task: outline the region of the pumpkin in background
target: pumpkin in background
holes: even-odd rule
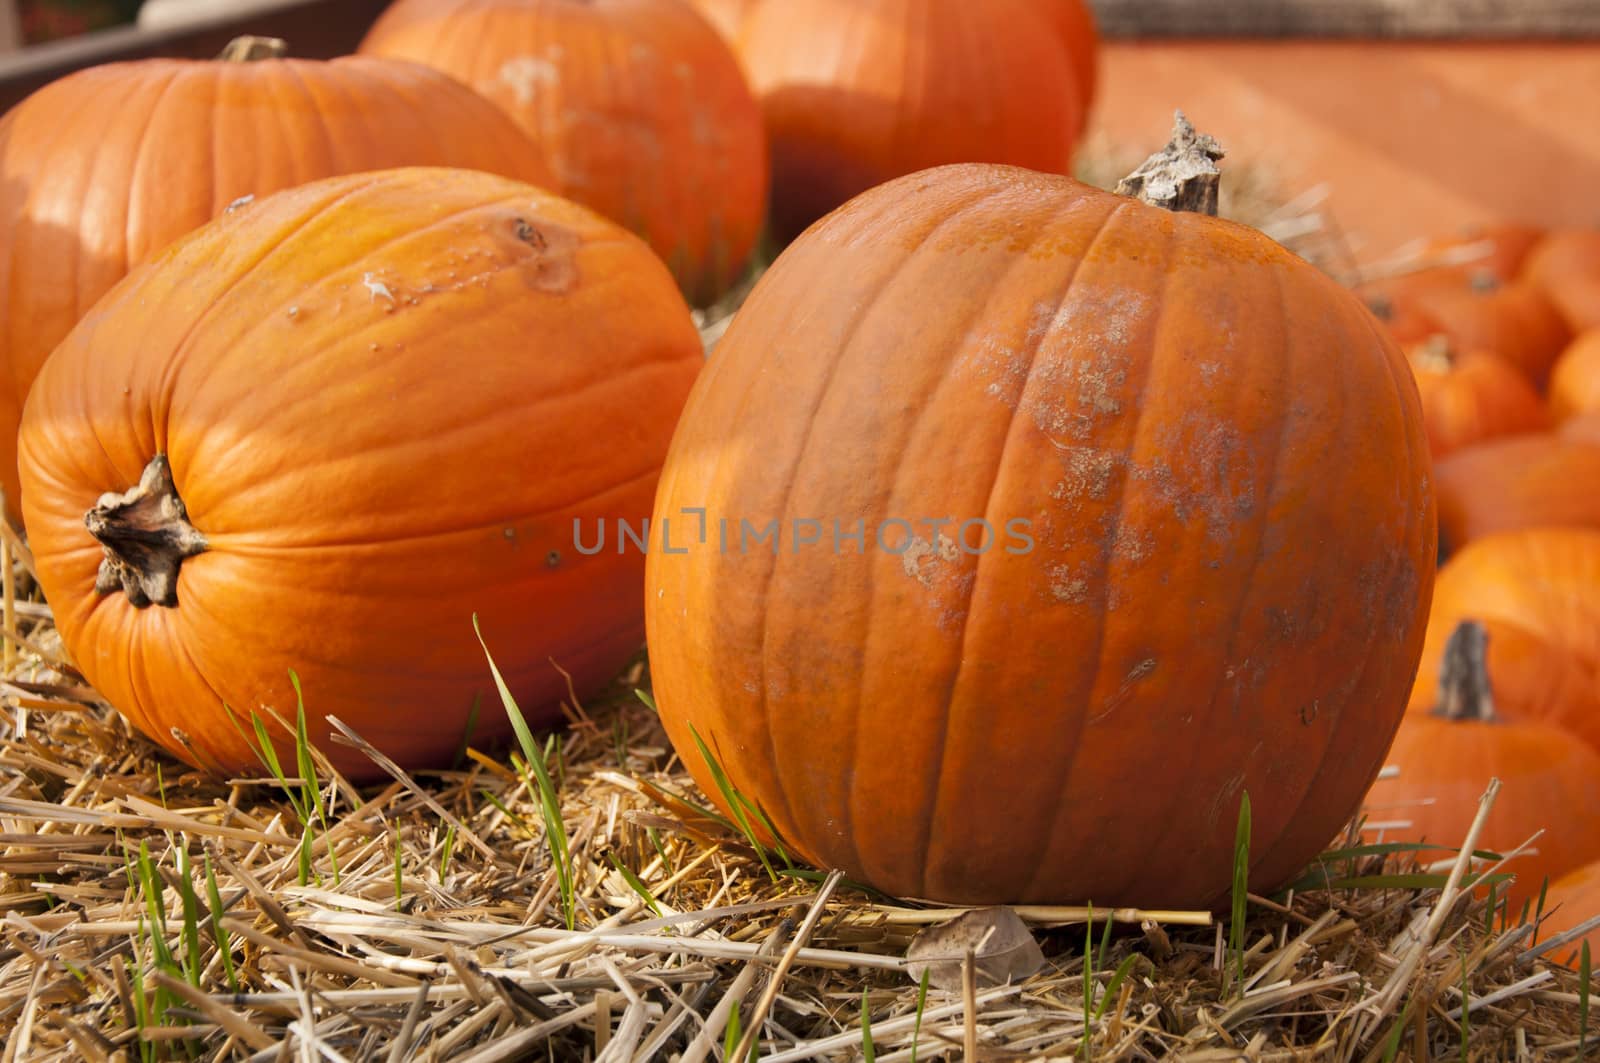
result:
[[[1549,407],[1555,419],[1561,422],[1583,414],[1600,413],[1600,326],[1580,334],[1563,352],[1552,373],[1549,389]]]
[[[716,27],[718,31],[731,46],[736,45],[744,20],[761,0],[693,0],[694,6]]]
[[[1403,356],[1350,293],[1258,232],[1199,214],[1175,214],[1055,176],[995,165],[957,165],[915,174],[868,191],[805,233],[765,273],[708,364],[675,435],[654,511],[682,551],[652,551],[647,567],[647,619],[657,703],[673,744],[708,795],[718,793],[694,735],[801,855],[893,894],[967,903],[1209,904],[1227,896],[1240,792],[1249,791],[1255,811],[1252,880],[1268,888],[1301,869],[1355,812],[1405,709],[1432,584],[1435,544],[1426,434]]]
[[[1561,436],[1566,439],[1587,442],[1600,446],[1600,411],[1573,416],[1560,423],[1557,430]]]
[[[241,197],[267,194],[319,178],[411,164],[461,166],[543,184],[549,173],[533,145],[496,108],[450,78],[413,64],[359,57],[323,62],[282,59],[282,42],[243,37],[218,61],[154,59],[100,65],[69,75],[35,92],[0,119],[0,365],[0,477],[14,519],[17,513],[16,429],[27,391],[42,362],[92,304],[128,272]]]
[[[1549,913],[1539,927],[1539,942],[1547,941],[1576,928],[1600,915],[1600,859],[1568,872],[1551,883],[1544,905],[1544,911]],[[1600,960],[1600,928],[1596,928],[1567,946],[1557,948],[1551,955],[1555,960],[1575,969],[1579,967],[1583,942],[1588,941],[1592,964]]]
[[[1600,527],[1600,491],[1589,487],[1600,483],[1600,445],[1562,434],[1538,433],[1488,441],[1450,454],[1436,462],[1435,476],[1441,549],[1448,555],[1477,539],[1494,533],[1544,526]]]
[[[639,233],[670,266],[687,296],[696,304],[712,302],[740,277],[761,232],[766,205],[767,157],[761,114],[733,52],[709,23],[682,0],[398,0],[376,21],[360,47],[362,53],[417,60],[457,77],[503,108],[537,142],[555,175],[554,189]]]
[[[1047,0],[1037,5],[1036,10],[1054,26],[1060,39],[1065,43],[1078,89],[1079,100],[1086,115],[1090,111],[1096,98],[1098,89],[1100,40],[1094,14],[1086,0]]]
[[[1430,260],[1444,260],[1448,266],[1465,271],[1469,277],[1483,279],[1493,283],[1505,284],[1516,278],[1531,251],[1545,235],[1545,230],[1536,226],[1510,222],[1470,226],[1449,237],[1428,241],[1423,254]]]
[[[946,163],[994,162],[1066,174],[1086,117],[1074,57],[1081,49],[1060,39],[1038,0],[765,0],[746,21],[740,42],[743,59],[764,110],[772,153],[772,223],[775,235],[784,242],[856,194],[901,175]]]
[[[1497,713],[1511,721],[1556,724],[1600,749],[1600,528],[1536,528],[1488,536],[1471,542],[1439,569],[1420,665],[1409,705],[1410,712],[1429,712],[1437,702],[1439,670],[1449,638],[1462,622],[1472,619],[1489,632],[1486,666]]]
[[[1499,778],[1503,785],[1476,846],[1505,854],[1531,840],[1538,851],[1518,856],[1504,867],[1518,876],[1506,893],[1515,912],[1525,899],[1536,899],[1546,881],[1600,857],[1600,753],[1561,728],[1539,722],[1514,722],[1498,717],[1485,670],[1485,630],[1468,620],[1452,633],[1441,663],[1436,710],[1408,715],[1396,736],[1387,761],[1398,769],[1398,776],[1377,782],[1369,795],[1369,805],[1385,820],[1408,819],[1410,827],[1384,829],[1388,841],[1419,841],[1459,847],[1477,813],[1480,799],[1491,778]]]
[[[530,186],[483,173],[422,167],[327,179],[242,206],[191,235],[101,299],[46,363],[27,402],[20,441],[25,510],[37,571],[67,649],[90,683],[147,735],[190,763],[223,772],[247,771],[255,759],[222,706],[245,714],[265,704],[294,719],[290,668],[302,679],[313,738],[344,771],[368,778],[374,767],[347,747],[329,744],[323,714],[336,715],[403,765],[447,764],[479,699],[476,742],[507,729],[472,623],[473,615],[526,708],[547,721],[571,674],[580,696],[609,680],[641,644],[640,556],[575,550],[574,523],[646,518],[671,429],[704,355],[672,277],[643,243],[595,214]]]
[[[1554,231],[1537,244],[1524,262],[1521,275],[1526,281],[1540,288],[1559,309],[1573,331],[1600,328],[1600,229],[1569,229]]]
[[[1436,334],[1445,336],[1456,350],[1487,350],[1499,355],[1517,367],[1538,388],[1543,388],[1552,367],[1571,335],[1559,312],[1541,290],[1530,284],[1514,283],[1502,285],[1485,276],[1476,276],[1464,269],[1445,269],[1418,275],[1392,291],[1389,325],[1401,343],[1420,342]]]
[[[1440,336],[1408,348],[1407,355],[1419,391],[1432,454],[1436,458],[1487,439],[1538,431],[1549,426],[1543,402],[1526,378],[1502,357],[1486,351],[1469,351],[1458,354],[1444,337]]]

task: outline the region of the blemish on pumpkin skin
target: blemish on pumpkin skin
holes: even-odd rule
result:
[[[1086,571],[1076,571],[1068,564],[1056,564],[1048,570],[1048,585],[1052,595],[1057,601],[1069,604],[1083,604],[1089,600],[1090,584]]]
[[[940,532],[935,543],[919,537],[912,538],[900,556],[903,570],[906,574],[926,587],[932,588],[933,570],[938,561],[955,561],[959,556],[959,546],[951,539]],[[927,568],[922,564],[925,560],[929,561]]]
[[[561,78],[560,68],[552,60],[531,56],[519,56],[507,60],[498,71],[496,80],[510,90],[517,104],[523,107],[529,106],[541,90],[559,85]]]

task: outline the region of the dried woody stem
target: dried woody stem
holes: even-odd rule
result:
[[[1223,149],[1214,138],[1197,132],[1182,111],[1177,111],[1171,140],[1165,148],[1149,157],[1135,170],[1120,181],[1115,190],[1117,194],[1130,196],[1147,204],[1173,211],[1217,215],[1220,175],[1216,162],[1224,157]]]

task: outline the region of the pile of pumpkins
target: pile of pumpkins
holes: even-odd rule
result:
[[[1508,223],[1429,242],[1422,254],[1432,265],[1366,287],[1367,301],[1406,351],[1419,388],[1435,470],[1442,555],[1417,682],[1390,758],[1400,775],[1375,785],[1370,798],[1375,822],[1410,822],[1403,834],[1443,841],[1463,835],[1488,776],[1501,776],[1506,786],[1487,823],[1481,846],[1506,853],[1532,840],[1532,850],[1506,864],[1519,878],[1505,894],[1515,913],[1527,901],[1557,909],[1550,925],[1569,928],[1600,910],[1600,229],[1540,229]]]
[[[1254,801],[1251,883],[1268,889],[1298,872],[1358,809],[1400,724],[1424,644],[1438,545],[1431,426],[1400,347],[1352,293],[1257,232],[1175,204],[1157,171],[1111,195],[1064,178],[1095,90],[1095,30],[1080,0],[695,0],[456,0],[395,0],[354,57],[313,64],[250,40],[217,61],[112,63],[48,85],[0,122],[0,471],[67,649],[86,677],[142,731],[190,764],[225,773],[251,767],[248,713],[294,711],[297,673],[317,744],[354,777],[374,774],[365,756],[330,739],[332,715],[407,767],[438,765],[462,745],[506,736],[472,617],[524,708],[550,724],[562,698],[600,690],[647,636],[658,704],[681,759],[716,801],[712,764],[795,852],[900,896],[974,902],[1215,905],[1229,893],[1240,803]],[[763,230],[784,245],[708,362],[689,314],[740,278]],[[1441,329],[1447,297],[1395,284],[1389,313]],[[1192,176],[1216,161],[1216,146],[1181,126],[1170,149]],[[1494,630],[1487,668],[1510,679],[1504,634]],[[1464,560],[1478,547],[1450,525],[1445,538]]]

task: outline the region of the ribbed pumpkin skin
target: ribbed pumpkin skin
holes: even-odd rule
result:
[[[764,0],[745,21],[740,50],[764,111],[773,153],[773,231],[787,241],[829,211],[876,184],[929,167],[962,162],[1002,163],[1055,173],[1069,173],[1074,148],[1084,124],[1085,109],[1067,50],[1033,0]]]
[[[1471,542],[1440,568],[1410,709],[1422,713],[1435,707],[1440,666],[1449,636],[1464,620],[1478,620],[1488,630],[1487,667],[1497,712],[1509,720],[1557,724],[1582,738],[1600,753],[1600,529],[1542,527],[1488,536]]]
[[[14,439],[22,405],[39,366],[88,308],[130,270],[246,195],[262,196],[319,178],[406,165],[461,166],[545,185],[549,172],[535,148],[497,109],[451,79],[417,65],[347,57],[330,62],[273,59],[239,62],[158,59],[102,65],[70,75],[41,89],[0,118],[0,362],[0,475],[15,517],[18,490]]]
[[[711,25],[682,0],[397,0],[376,22],[359,48],[363,53],[417,60],[457,77],[505,110],[539,144],[556,176],[554,189],[641,234],[669,265],[692,302],[710,302],[738,279],[762,230],[767,192],[766,140],[759,109],[732,50]]]
[[[179,756],[230,772],[256,763],[221,706],[245,713],[265,703],[293,717],[289,668],[302,678],[315,741],[357,777],[374,771],[361,755],[327,743],[321,715],[335,714],[404,765],[447,762],[463,735],[474,698],[482,698],[477,742],[507,729],[472,623],[473,613],[526,710],[542,717],[567,690],[551,659],[571,673],[580,695],[612,677],[641,642],[640,557],[611,553],[583,557],[574,548],[573,519],[646,518],[673,424],[704,355],[672,277],[640,241],[588,211],[526,185],[468,171],[414,169],[330,179],[255,202],[202,229],[100,301],[46,364],[27,404],[20,441],[24,502],[38,573],[68,649],[89,680],[141,730]],[[211,549],[182,562],[176,607],[134,608],[121,590],[102,596],[93,589],[102,550],[83,522],[103,492],[128,490],[156,454],[167,454],[178,493]],[[169,730],[186,731],[196,752],[186,753]]]
[[[680,553],[652,552],[645,598],[656,696],[670,736],[708,795],[716,793],[689,732],[691,725],[800,853],[894,894],[972,903],[1208,904],[1227,894],[1240,791],[1249,790],[1255,811],[1254,881],[1273,885],[1300,868],[1355,810],[1404,711],[1431,589],[1435,545],[1426,438],[1404,358],[1354,298],[1256,232],[1213,219],[1165,213],[1058,177],[978,164],[917,173],[862,195],[794,243],[759,283],[698,382],[673,443],[655,508]],[[956,546],[957,524],[885,531],[898,556],[872,544],[883,520],[990,519],[998,542],[980,557]],[[738,548],[741,519],[757,530],[773,519],[820,521],[821,545]],[[1004,522],[1025,519],[1035,548],[1011,556]],[[689,506],[707,510],[709,544],[696,546]],[[835,519],[843,536],[865,521],[866,549],[833,540]]]

